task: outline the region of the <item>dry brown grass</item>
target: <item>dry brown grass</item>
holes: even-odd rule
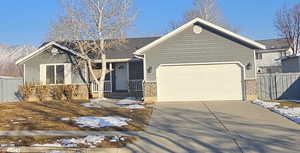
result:
[[[31,145],[38,144],[53,144],[57,142],[57,140],[64,139],[79,138],[83,138],[81,137],[54,136],[21,136],[0,136],[0,144],[13,144],[17,147],[19,146],[26,147],[33,146]],[[131,143],[137,140],[138,138],[134,136],[127,136],[123,138],[125,138],[125,141],[111,142],[109,141],[108,137],[103,141],[99,144],[96,145],[96,147],[116,148],[118,148],[126,146],[126,144]],[[88,146],[81,145],[77,147],[83,148],[87,148]]]
[[[32,102],[12,103],[0,104],[0,131],[11,130],[62,130],[66,131],[75,130],[99,130],[112,131],[116,130],[121,131],[139,131],[144,129],[150,119],[152,112],[152,108],[148,108],[139,110],[132,110],[121,108],[87,108],[80,105],[84,102],[80,101],[75,101],[70,103],[66,102],[58,101],[54,101],[50,102]],[[117,116],[115,115],[125,117],[133,119],[129,124],[129,125],[118,128],[107,128],[95,129],[81,128],[72,122],[61,121],[61,118],[67,117],[69,118],[73,117],[86,116],[95,116],[99,117],[106,116]]]

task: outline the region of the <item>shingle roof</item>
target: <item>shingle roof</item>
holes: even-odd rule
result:
[[[145,37],[143,38],[128,38],[126,39],[126,43],[122,45],[117,47],[111,48],[106,52],[107,59],[123,59],[135,57],[133,53],[137,50],[158,39],[160,37]],[[62,42],[57,42],[57,43],[70,49],[76,51],[72,45],[72,43]]]
[[[289,45],[286,39],[285,38],[282,38],[278,39],[273,39],[261,40],[257,40],[257,42],[259,42],[265,45],[267,50],[285,49],[288,49],[289,47]]]

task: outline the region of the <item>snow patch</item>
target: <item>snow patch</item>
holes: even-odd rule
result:
[[[58,143],[55,143],[51,144],[36,144],[30,146],[37,147],[64,147],[60,144]]]
[[[118,105],[129,105],[141,103],[140,101],[135,98],[131,97],[127,97],[127,98],[121,100],[115,103]]]
[[[56,141],[58,142],[51,144],[35,144],[31,146],[36,147],[57,147],[74,148],[79,146],[77,145],[85,145],[90,147],[94,147],[98,144],[105,140],[105,136],[87,136],[83,138],[61,139]]]
[[[69,118],[61,118],[62,121],[69,121],[71,119]]]
[[[94,102],[90,102],[92,103],[85,103],[80,105],[86,107],[91,108],[102,108],[102,106]]]
[[[260,100],[256,100],[252,102],[252,103],[260,105],[264,107],[265,108],[273,108],[280,105],[280,103],[272,102],[265,102]]]
[[[89,101],[92,103],[102,102],[108,100],[105,98],[99,98],[97,99],[93,99]]]
[[[142,109],[146,108],[142,105],[136,104],[132,105],[124,106],[121,106],[121,108],[136,109]]]
[[[295,107],[297,108],[274,108],[273,111],[282,115],[288,118],[293,121],[294,121],[299,124],[300,124],[300,107]]]
[[[269,109],[281,115],[286,117],[291,120],[299,124],[300,124],[300,107],[292,108],[286,107],[282,108],[278,108],[278,106],[281,104],[279,103],[265,102],[263,101],[257,100],[252,102],[255,104],[257,104]]]
[[[72,119],[74,121],[81,127],[97,128],[108,127],[120,127],[128,125],[127,122],[132,120],[128,118],[125,118],[118,116],[99,117],[88,116],[86,117],[79,117]]]
[[[68,139],[62,139],[57,141],[63,145],[61,146],[68,147],[76,147],[81,144],[84,145],[86,145],[90,147],[96,147],[94,146],[100,143],[105,140],[105,136],[87,136],[83,138],[74,139],[76,138]]]

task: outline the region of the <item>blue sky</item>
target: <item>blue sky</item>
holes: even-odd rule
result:
[[[0,43],[5,43],[11,45],[20,45],[24,44],[35,45],[39,45],[45,38],[48,28],[49,23],[55,19],[59,12],[59,4],[58,0],[2,0],[0,6]],[[253,39],[265,39],[277,37],[277,32],[273,25],[274,18],[276,11],[285,4],[293,4],[297,2],[297,0],[219,0],[219,5],[226,19],[231,23],[239,27],[241,31],[240,34]],[[135,8],[137,8],[139,15],[135,22],[135,26],[128,35],[131,37],[150,36],[162,34],[167,31],[169,22],[180,18],[184,11],[192,6],[192,0],[135,0]]]

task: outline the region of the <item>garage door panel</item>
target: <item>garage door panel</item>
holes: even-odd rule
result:
[[[158,101],[193,101],[224,100],[243,100],[242,83],[242,70],[240,66],[236,64],[216,64],[214,65],[188,65],[166,66],[162,66],[158,68],[157,73],[158,95]]]

